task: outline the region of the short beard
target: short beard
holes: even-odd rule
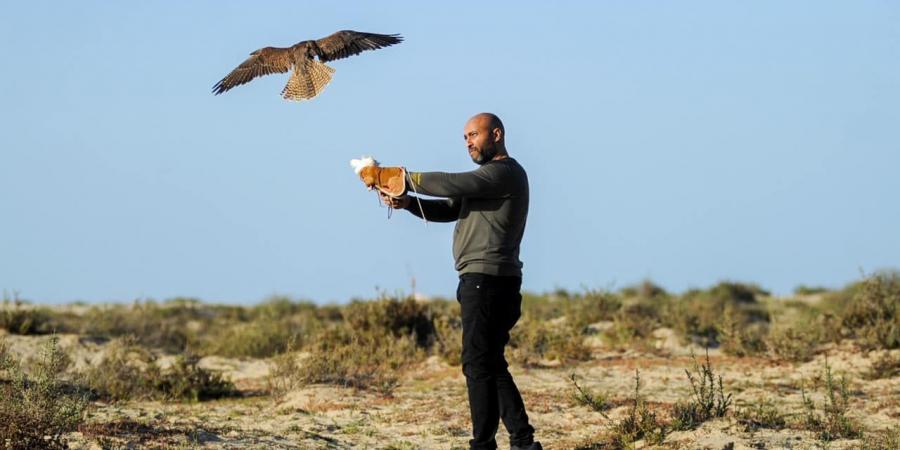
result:
[[[473,158],[473,162],[479,165],[483,165],[488,162],[492,160],[497,154],[497,149],[495,145],[491,144],[488,146],[486,146],[480,149],[476,158]]]

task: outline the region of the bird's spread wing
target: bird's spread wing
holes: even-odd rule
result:
[[[359,32],[348,30],[343,30],[316,41],[319,51],[317,55],[322,62],[330,61],[344,58],[361,53],[362,51],[377,49],[402,42],[403,38],[397,34],[388,35]]]
[[[257,77],[274,73],[284,73],[290,70],[292,63],[290,56],[290,49],[286,48],[279,48],[267,47],[255,51],[243,62],[236,68],[213,86],[213,92],[217,95],[227,91],[234,87],[247,83]]]

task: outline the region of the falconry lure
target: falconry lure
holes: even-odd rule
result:
[[[217,95],[264,75],[275,73],[285,73],[292,70],[290,78],[282,91],[282,97],[287,100],[299,101],[317,96],[331,80],[334,69],[323,63],[359,54],[364,51],[382,48],[402,42],[403,38],[397,34],[386,35],[343,30],[321,39],[302,41],[288,48],[266,47],[252,52],[249,57],[230,73],[212,87],[213,93]]]

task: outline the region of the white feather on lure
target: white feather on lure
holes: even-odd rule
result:
[[[379,162],[370,156],[363,156],[359,159],[351,159],[350,164],[356,174],[359,175],[361,170],[365,167],[372,166],[379,166]]]

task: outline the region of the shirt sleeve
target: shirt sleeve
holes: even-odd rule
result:
[[[502,168],[494,165],[485,165],[473,171],[457,173],[435,172],[410,172],[409,190],[422,194],[438,197],[479,197],[483,198],[502,197],[506,192],[506,187],[502,176]]]
[[[436,222],[452,222],[458,220],[462,203],[456,199],[449,198],[447,199],[433,200],[423,199],[411,196],[409,204],[406,208],[410,213],[426,220]],[[421,202],[421,209],[419,203],[419,202]]]

